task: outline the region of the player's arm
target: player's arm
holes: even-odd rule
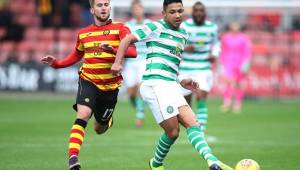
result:
[[[147,23],[142,27],[136,30],[132,33],[126,36],[123,35],[124,38],[122,40],[119,46],[119,48],[116,55],[115,61],[111,68],[112,73],[115,75],[119,75],[122,69],[122,65],[124,57],[126,50],[129,46],[129,45],[139,41],[146,41],[151,37],[152,33],[156,31],[158,28],[155,23]],[[130,33],[128,27],[124,27],[126,31],[127,28]],[[127,32],[125,31],[124,31],[125,33]]]
[[[138,41],[137,37],[135,35],[131,34],[130,34],[123,39],[122,40],[117,51],[115,58],[115,60],[111,68],[112,73],[115,75],[119,75],[122,69],[122,65],[124,57],[126,53],[126,51],[130,45]]]
[[[125,53],[125,58],[136,58],[137,54],[136,48],[134,44],[131,44],[127,49]],[[117,47],[113,47],[107,44],[101,44],[101,46],[99,46],[103,49],[102,50],[108,53],[116,55],[117,53],[118,48]]]
[[[243,61],[242,65],[241,70],[244,74],[248,73],[250,69],[250,65],[251,53],[251,42],[249,37],[245,35],[245,42],[243,52],[243,56],[242,54]]]
[[[212,63],[214,63],[219,56],[220,56],[221,50],[221,44],[219,38],[218,27],[216,27],[216,29],[212,42],[212,46],[210,55],[209,60]]]
[[[135,45],[134,45],[131,41],[127,47],[126,45],[126,49],[122,55],[127,58],[136,58],[137,54]],[[121,41],[126,38],[129,34],[131,34],[130,30],[127,26],[123,25],[122,25],[120,29],[119,37]],[[118,48],[115,48],[114,51],[115,54],[117,54]],[[119,47],[120,49],[120,46]]]
[[[57,69],[58,68],[64,68],[72,65],[76,63],[81,60],[84,54],[84,52],[79,50],[75,49],[72,53],[65,58],[61,60],[56,59],[56,58],[51,55],[48,55],[42,58],[41,61],[43,64],[47,64],[52,67]]]

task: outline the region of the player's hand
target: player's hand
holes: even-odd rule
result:
[[[192,45],[187,45],[184,50],[184,51],[189,52],[194,52],[195,47]]]
[[[57,59],[51,55],[48,55],[46,56],[42,58],[41,57],[41,62],[44,64],[46,64],[50,66],[54,64],[52,63]]]
[[[117,63],[113,63],[112,68],[111,66],[111,71],[113,75],[118,76],[121,74],[122,68],[122,64]]]
[[[211,63],[215,63],[216,61],[216,57],[215,57],[211,55],[210,56],[208,59],[209,62]]]
[[[116,53],[113,47],[108,44],[101,44],[100,47],[104,52],[114,54]]]
[[[184,79],[180,82],[181,86],[189,90],[194,91],[198,90],[199,88],[199,84],[197,82],[190,78],[186,78],[188,79]]]

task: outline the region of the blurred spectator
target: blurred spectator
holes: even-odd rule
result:
[[[62,7],[62,26],[65,27],[69,27],[74,28],[83,27],[93,23],[93,19],[91,15],[90,14],[90,8],[89,1],[87,0],[64,0]]]
[[[293,17],[292,22],[292,30],[295,31],[300,31],[300,15],[297,15]]]
[[[15,22],[14,14],[6,7],[2,7],[4,8],[0,9],[0,16],[1,20],[0,21],[0,41],[10,41],[8,40],[15,41],[19,41],[23,39],[24,30],[25,30],[24,26]]]
[[[61,26],[62,22],[61,13],[62,15],[62,8],[65,0],[37,0],[37,5],[38,13],[41,19],[41,26],[44,27],[57,27]]]

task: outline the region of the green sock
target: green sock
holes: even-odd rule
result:
[[[193,146],[200,154],[202,158],[209,162],[217,162],[218,160],[212,153],[211,149],[206,141],[200,128],[195,126],[188,128],[187,131],[188,138],[190,142]]]
[[[208,112],[207,112],[208,110],[206,106],[206,101],[204,100],[198,100],[197,103],[197,109],[196,113],[198,122],[200,123],[200,127],[204,134],[204,130],[205,131],[207,126]]]
[[[145,115],[144,117],[144,103],[141,97],[139,96],[138,95],[135,99],[136,113],[136,119],[144,119]]]
[[[160,137],[160,138],[159,142],[156,148],[155,155],[153,161],[153,167],[158,167],[162,165],[163,163],[163,161],[169,151],[171,146],[174,142],[174,140],[168,138],[165,133]]]
[[[130,103],[135,109],[136,105],[136,97],[134,96],[130,96]]]

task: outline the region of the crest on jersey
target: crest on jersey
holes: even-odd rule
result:
[[[104,32],[103,30],[103,35],[109,35],[110,34],[110,30],[105,30]]]

